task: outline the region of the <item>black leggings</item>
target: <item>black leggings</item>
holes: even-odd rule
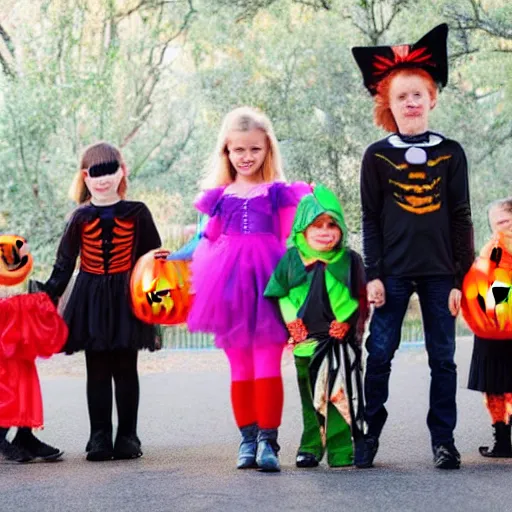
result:
[[[113,405],[112,388],[112,378],[115,384],[115,395],[118,417],[118,435],[136,435],[139,398],[139,385],[137,367],[137,360],[138,352],[133,350],[96,351],[86,351],[87,383],[87,397],[91,429],[91,433],[98,431],[112,432],[112,409]]]

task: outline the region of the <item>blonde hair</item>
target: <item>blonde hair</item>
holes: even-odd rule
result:
[[[235,109],[227,114],[224,119],[219,133],[215,150],[212,156],[208,171],[201,185],[203,189],[213,188],[230,184],[236,179],[236,171],[229,160],[227,148],[228,137],[230,132],[237,131],[245,132],[255,129],[261,130],[266,134],[268,143],[268,150],[262,165],[262,173],[264,182],[285,181],[285,177],[282,168],[281,155],[271,122],[265,114],[258,110],[247,106],[243,106]]]
[[[124,161],[120,152],[117,148],[110,144],[105,142],[98,142],[87,147],[82,156],[78,170],[74,178],[69,191],[70,198],[79,204],[87,203],[92,197],[84,181],[84,171],[88,170],[92,166],[104,163],[118,162],[120,166],[125,166]],[[127,189],[127,181],[126,176],[123,176],[118,189],[119,196],[123,199],[125,198]]]

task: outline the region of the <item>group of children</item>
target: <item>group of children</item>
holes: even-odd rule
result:
[[[401,47],[385,48],[397,57],[370,70],[376,84],[394,71],[388,88],[377,92],[376,103],[393,98],[391,89],[404,81],[408,89],[388,109],[392,119],[402,116],[413,124],[412,132],[392,135],[396,140],[390,155],[377,147],[376,157],[400,173],[409,166],[409,182],[397,183],[390,179],[379,188],[365,184],[364,193],[371,195],[376,230],[364,233],[365,263],[348,245],[348,233],[340,201],[327,187],[299,182],[287,184],[283,173],[279,148],[271,123],[265,115],[249,107],[237,108],[224,118],[210,171],[194,206],[209,218],[191,264],[195,299],[188,321],[189,330],[214,333],[216,346],[225,351],[231,369],[231,404],[241,438],[236,466],[241,469],[256,468],[265,472],[280,472],[278,434],[284,403],[281,360],[286,343],[292,343],[302,408],[303,431],[296,459],[297,468],[317,467],[326,451],[329,466],[371,467],[378,447],[378,434],[368,432],[368,414],[363,400],[362,343],[371,302],[376,310],[383,307],[391,290],[386,285],[379,219],[387,219],[379,208],[411,215],[405,220],[394,212],[387,221],[391,230],[401,221],[412,233],[423,220],[421,214],[444,209],[439,196],[451,193],[467,175],[461,151],[452,177],[438,177],[437,163],[456,157],[429,156],[429,148],[444,143],[444,138],[414,123],[436,105],[438,79],[431,73],[433,56],[422,51],[414,59]],[[38,285],[55,303],[62,297],[80,257],[80,269],[62,314],[70,333],[62,350],[68,354],[85,350],[90,436],[86,449],[88,461],[137,458],[143,455],[137,429],[139,391],[136,355],[141,348],[155,349],[155,328],[136,319],[130,308],[129,275],[139,257],[162,244],[148,208],[142,203],[125,200],[128,172],[120,152],[108,143],[98,143],[85,150],[74,184],[75,197],[80,206],[74,211],[60,243],[54,269],[48,281]],[[502,431],[499,448],[480,450],[484,456],[512,456],[510,433],[512,353],[507,341],[501,349],[484,339],[475,345],[470,386],[486,393],[495,429]],[[3,420],[0,403],[0,451],[6,459],[22,462],[36,458],[36,453],[20,441],[38,423]],[[449,249],[433,244],[424,250],[439,257],[453,275],[443,308],[457,315],[460,283],[453,285],[458,249],[445,242]],[[489,212],[492,230],[512,230],[512,200],[496,203]],[[502,379],[482,379],[478,367],[492,359],[509,368]],[[436,467],[451,469],[456,467],[449,444],[435,445]],[[114,440],[112,423],[113,379],[119,423]],[[7,427],[21,427],[13,444],[4,439]],[[404,240],[396,240],[391,249],[398,261],[410,262],[395,251]],[[430,180],[421,192],[414,180]],[[59,459],[61,452],[57,449],[47,460]],[[388,131],[399,132],[401,125],[394,123]]]

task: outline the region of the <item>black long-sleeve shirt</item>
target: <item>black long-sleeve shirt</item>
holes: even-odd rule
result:
[[[113,205],[101,207],[90,204],[83,205],[76,209],[67,225],[58,248],[57,259],[50,278],[45,284],[45,290],[55,299],[62,295],[74,271],[76,260],[80,254],[81,268],[87,272],[107,276],[112,273],[131,271],[138,259],[144,254],[161,246],[161,240],[149,209],[141,202],[122,200]]]
[[[455,286],[460,288],[463,277],[474,260],[474,246],[469,193],[467,163],[464,152],[459,143],[432,132],[427,133],[414,140],[403,138],[395,134],[378,141],[367,148],[362,162],[360,186],[363,218],[363,244],[365,265],[368,280],[389,276],[410,277],[449,275],[455,276]]]

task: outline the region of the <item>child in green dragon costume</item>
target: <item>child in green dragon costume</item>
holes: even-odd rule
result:
[[[278,298],[282,315],[292,338],[304,426],[296,461],[297,467],[317,467],[326,450],[329,466],[334,467],[352,465],[354,461],[354,446],[356,460],[363,443],[363,407],[361,377],[361,343],[368,312],[363,267],[361,257],[349,248],[347,242],[347,230],[341,205],[335,195],[323,185],[317,185],[312,193],[302,198],[297,210],[286,253],[279,263],[266,288],[265,296]]]

